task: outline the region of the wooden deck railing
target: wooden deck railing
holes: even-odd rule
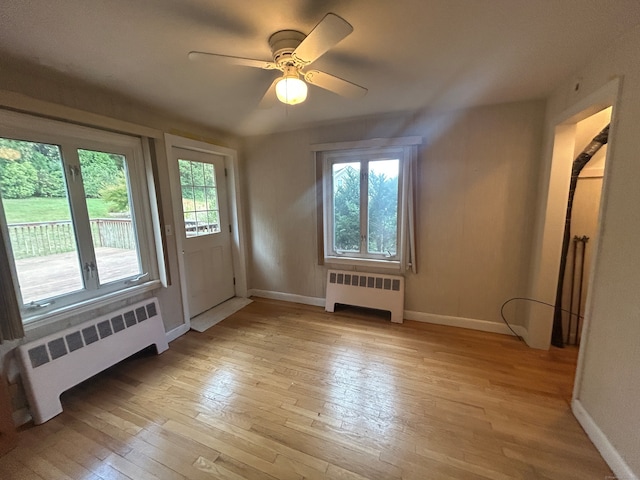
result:
[[[13,251],[14,258],[19,259],[76,251],[75,235],[70,221],[52,221],[48,222],[15,223],[8,225],[9,234]],[[98,218],[90,220],[90,225],[92,233],[94,247],[106,247],[128,249],[135,249],[135,237],[131,219]]]

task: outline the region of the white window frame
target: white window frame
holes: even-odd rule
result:
[[[100,151],[123,155],[126,159],[132,215],[137,239],[139,259],[142,273],[100,285],[97,281],[88,283],[88,288],[27,305],[23,305],[10,241],[7,253],[11,266],[11,270],[25,328],[30,328],[57,320],[73,313],[79,313],[120,299],[129,297],[161,286],[154,231],[158,230],[152,209],[151,195],[153,191],[151,168],[141,137],[125,135],[9,111],[0,111],[0,137],[59,146],[63,157],[63,167],[66,175],[69,167],[77,167],[79,163],[77,149]],[[77,240],[77,247],[79,252],[92,240],[88,224],[88,216],[81,182],[74,184],[68,182],[68,194]],[[4,217],[4,209],[0,207],[0,226],[8,239],[7,223]]]
[[[371,267],[401,271],[407,257],[407,220],[409,205],[407,198],[409,177],[407,168],[411,160],[415,161],[416,146],[422,143],[421,137],[403,137],[391,139],[376,139],[361,141],[311,145],[317,159],[322,163],[322,176],[321,181],[322,189],[323,259],[325,264],[334,265]],[[391,158],[400,160],[398,183],[398,230],[396,254],[392,256],[381,254],[371,254],[366,252],[366,242],[361,241],[361,252],[336,252],[333,248],[333,181],[332,168],[334,164],[360,161],[362,166],[371,161]],[[367,232],[367,192],[368,182],[360,177],[361,196],[360,200],[361,232]]]

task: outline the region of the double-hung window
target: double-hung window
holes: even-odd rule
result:
[[[135,286],[152,284],[159,277],[153,239],[146,171],[141,138],[82,127],[4,111],[0,116],[0,224],[9,244],[7,253],[24,322],[42,318],[53,312],[89,304],[98,299],[113,296],[123,291],[135,291]]]
[[[415,161],[417,140],[413,136],[407,142],[390,140],[386,146],[381,141],[361,142],[346,145],[334,144],[315,146],[322,170],[322,203],[324,262],[331,263],[376,266],[384,268],[404,269],[411,264],[413,258],[410,253],[413,243],[408,237],[413,234],[413,222],[409,217],[413,207],[412,171]]]

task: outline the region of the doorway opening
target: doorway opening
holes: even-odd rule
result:
[[[607,144],[603,144],[590,158],[578,176],[566,225],[569,242],[567,246],[564,276],[558,282],[562,281],[562,296],[556,310],[558,314],[555,320],[560,322],[555,333],[561,333],[561,339],[557,334],[553,341],[554,345],[578,346],[584,324],[583,320],[588,294],[590,273],[593,262],[594,247],[597,243],[597,238],[599,231],[599,212],[607,152]],[[573,141],[574,146],[571,158],[577,159],[600,133],[610,125],[613,107],[607,107],[576,122],[574,126]]]
[[[532,267],[530,275],[529,297],[554,305],[557,292],[562,248],[573,163],[588,143],[602,130],[603,122],[611,124],[606,148],[600,154],[605,160],[601,171],[592,160],[585,165],[584,180],[578,180],[581,198],[585,192],[591,206],[590,221],[584,221],[596,227],[591,235],[581,228],[574,231],[575,235],[591,237],[587,242],[584,273],[582,297],[580,301],[581,311],[580,333],[571,335],[568,330],[568,319],[563,332],[565,338],[568,332],[570,339],[580,338],[588,329],[591,293],[588,289],[592,284],[598,253],[598,236],[602,222],[600,218],[601,204],[607,204],[607,185],[606,164],[612,156],[612,145],[615,140],[616,104],[620,87],[620,79],[613,79],[596,91],[578,101],[549,122],[550,135],[548,145],[549,153],[540,187],[544,189],[544,193],[540,199],[538,220],[532,254]],[[555,309],[533,303],[526,308],[524,339],[530,347],[548,350],[551,344]],[[597,201],[589,194],[585,185],[599,183]],[[569,277],[571,277],[572,258],[568,258]],[[574,287],[574,304],[578,299],[578,293]],[[601,177],[594,182],[587,179]],[[582,221],[575,221],[580,226],[584,225]],[[575,319],[572,326],[575,331]]]

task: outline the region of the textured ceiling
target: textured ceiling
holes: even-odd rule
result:
[[[183,118],[238,134],[263,133],[347,117],[433,107],[454,107],[542,98],[586,62],[591,54],[640,22],[640,0],[234,0],[3,0],[0,9],[0,55],[31,64],[40,65],[164,110],[175,111]],[[239,66],[198,64],[188,61],[187,52],[197,50],[270,60],[269,35],[281,29],[295,29],[308,34],[329,10],[341,16],[353,25],[354,32],[312,65],[317,68],[367,87],[370,91],[364,99],[348,100],[311,86],[307,102],[297,106],[258,110],[257,104],[277,73]]]

